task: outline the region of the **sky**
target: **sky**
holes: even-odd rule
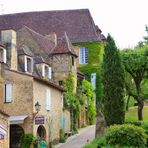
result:
[[[37,11],[56,10],[78,9],[88,8],[90,11],[96,25],[98,25],[102,32],[106,37],[109,32],[115,41],[117,46],[121,49],[126,48],[133,48],[139,41],[143,40],[143,36],[147,35],[146,34],[145,29],[145,25],[148,25],[148,0],[0,0],[0,14],[16,13],[21,12]]]

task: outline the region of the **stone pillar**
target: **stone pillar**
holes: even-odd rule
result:
[[[10,67],[11,69],[16,70],[17,70],[17,56],[16,41],[16,32],[13,30],[4,30],[2,31],[1,32],[1,39],[2,41],[5,45],[7,49],[7,63]]]
[[[101,105],[97,104],[96,107],[97,107],[97,111],[96,122],[96,135],[95,133],[96,137],[102,135],[103,134],[106,127],[106,123],[103,115],[100,110],[101,109]]]

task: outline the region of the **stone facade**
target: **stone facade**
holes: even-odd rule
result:
[[[62,113],[63,105],[63,99],[62,95],[63,93],[63,89],[47,79],[43,79],[42,77],[39,77],[33,73],[29,73],[24,71],[20,71],[20,67],[19,63],[23,63],[23,66],[25,66],[25,61],[24,57],[29,55],[23,55],[17,56],[17,50],[11,46],[7,47],[8,58],[10,53],[10,57],[14,56],[13,58],[7,61],[8,66],[4,65],[3,60],[0,64],[0,109],[2,109],[11,117],[5,121],[10,121],[8,128],[8,134],[5,138],[5,143],[12,146],[12,135],[10,135],[10,141],[8,140],[9,134],[12,134],[12,128],[16,127],[22,130],[22,133],[32,133],[38,138],[44,138],[48,144],[53,141],[59,141],[60,121],[60,117]],[[17,41],[17,47],[22,46],[27,46],[32,49],[33,48],[36,53],[40,52],[42,54],[40,46],[30,37],[31,40],[25,40],[25,37],[29,36],[29,33],[25,30],[22,38],[18,32]],[[2,34],[3,38],[3,42],[7,45],[7,40],[10,44],[9,45],[16,43],[16,34],[11,30],[7,31],[3,31]],[[10,102],[6,102],[6,85],[11,83],[12,87],[12,98]],[[50,110],[46,109],[47,103],[47,90],[51,91],[50,92],[50,106]],[[37,113],[35,109],[35,105],[38,101],[41,106],[41,110]],[[42,116],[42,121],[35,121],[41,118]],[[0,115],[0,123],[2,119],[3,119]],[[40,129],[45,130],[40,132]],[[44,55],[42,56],[46,55],[44,51]],[[39,68],[37,65],[37,69]],[[10,34],[10,39],[9,37]],[[41,71],[41,66],[40,69]]]
[[[0,110],[0,148],[9,148],[9,128],[8,115],[7,115]]]

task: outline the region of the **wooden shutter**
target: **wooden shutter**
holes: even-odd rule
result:
[[[12,102],[12,84],[5,84],[5,102]]]
[[[27,57],[25,55],[24,60],[24,64],[25,72],[27,72]]]
[[[88,62],[88,48],[85,48],[85,64],[89,63]]]
[[[51,107],[51,94],[50,89],[47,89],[46,92],[46,110],[49,111],[50,111]]]
[[[51,79],[52,77],[52,68],[50,67],[48,67],[48,78]]]
[[[4,57],[3,58],[5,64],[7,61],[7,54],[6,49],[2,50],[4,51],[3,54]]]
[[[42,65],[42,77],[45,77],[45,65]]]

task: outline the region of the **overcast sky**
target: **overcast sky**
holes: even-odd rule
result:
[[[93,18],[95,22],[100,28],[106,37],[109,32],[112,36],[113,36],[115,40],[118,47],[121,48],[132,47],[137,44],[138,41],[142,40],[143,36],[146,35],[145,31],[145,27],[146,23],[148,26],[148,0],[0,0],[0,14],[4,14],[20,12],[35,11],[55,10],[72,9],[88,8],[90,11]]]

